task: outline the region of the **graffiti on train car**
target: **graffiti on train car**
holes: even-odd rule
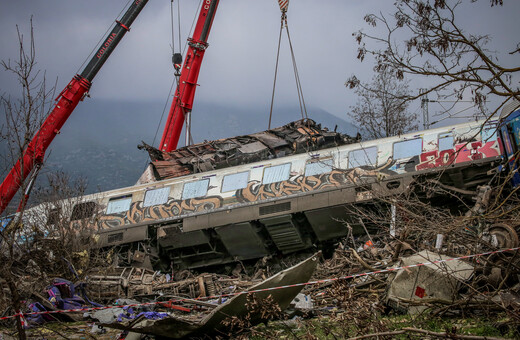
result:
[[[385,175],[377,169],[370,169],[370,167],[365,167],[346,170],[335,170],[329,173],[313,176],[298,175],[286,181],[268,184],[263,184],[254,180],[249,182],[246,188],[237,190],[235,195],[239,203],[254,202],[276,197],[280,197],[305,192],[337,187],[349,184],[359,184],[362,178],[367,177],[379,178]],[[208,196],[208,197],[183,200],[177,200],[170,198],[166,204],[147,207],[143,207],[142,201],[132,203],[129,210],[125,212],[102,215],[98,220],[98,230],[106,229],[126,225],[174,217],[189,213],[207,211],[223,207],[224,198],[220,196]]]
[[[98,227],[100,230],[119,226],[139,223],[178,216],[184,214],[216,209],[222,206],[223,200],[221,196],[208,196],[210,197],[188,199],[184,200],[177,200],[170,198],[166,204],[147,207],[143,207],[142,201],[132,203],[130,209],[123,213],[117,213],[104,215],[99,218],[98,223]]]
[[[278,197],[287,196],[300,193],[339,187],[350,184],[361,184],[363,179],[368,177],[379,178],[388,175],[381,171],[388,166],[386,165],[378,169],[367,166],[346,170],[333,170],[332,172],[314,176],[308,176],[298,175],[293,177],[286,181],[267,184],[263,184],[258,181],[250,181],[246,188],[238,190],[236,194],[237,200],[242,203],[259,201]]]
[[[422,153],[419,157],[419,164],[415,166],[417,171],[470,161],[474,161],[490,157],[495,157],[500,155],[499,143],[496,141],[492,141],[486,142],[483,146],[481,141],[473,141],[475,142],[462,143],[458,144],[452,149],[445,150],[441,151],[435,150]]]
[[[432,150],[410,158],[401,163],[389,157],[384,165],[377,167],[367,165],[347,170],[335,169],[331,172],[313,176],[297,175],[292,177],[285,181],[265,184],[258,180],[250,180],[245,188],[237,190],[234,195],[239,203],[257,202],[268,199],[288,196],[301,193],[335,188],[347,185],[359,185],[369,178],[381,179],[392,175],[418,171],[491,157],[500,156],[499,143],[495,140],[483,144],[479,141],[467,142],[456,144],[454,148],[442,151]],[[224,198],[218,194],[212,196],[182,200],[170,198],[166,204],[144,207],[142,201],[132,203],[129,210],[124,212],[102,215],[98,220],[98,229],[104,229],[133,224],[170,218],[187,214],[218,209],[224,205]]]

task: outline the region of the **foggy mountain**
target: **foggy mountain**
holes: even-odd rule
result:
[[[91,99],[80,103],[63,128],[61,134],[56,137],[47,155],[47,160],[37,182],[41,186],[47,185],[47,172],[60,170],[70,174],[72,178],[82,177],[87,179],[89,193],[134,185],[148,163],[148,154],[144,151],[138,150],[137,145],[144,141],[148,144],[158,145],[169,107],[168,103],[161,127],[157,129],[164,104],[159,103],[100,101]],[[248,109],[219,106],[199,102],[194,108],[192,116],[192,132],[195,143],[263,131],[268,127],[269,107]],[[337,131],[353,135],[359,130],[353,125],[321,109],[307,109],[310,118],[332,130],[337,125]],[[276,127],[301,118],[299,106],[274,109],[272,127]],[[184,145],[184,136],[181,136],[180,146]],[[158,129],[157,137],[154,143],[154,136]]]

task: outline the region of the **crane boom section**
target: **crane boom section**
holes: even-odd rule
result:
[[[0,214],[4,211],[14,196],[36,165],[42,163],[47,149],[75,108],[91,87],[91,82],[100,69],[124,35],[130,28],[130,26],[149,0],[134,0],[121,19],[114,27],[80,75],[76,75],[69,83],[60,94],[56,100],[56,104],[30,142],[19,159],[17,161],[0,186]]]
[[[112,30],[100,46],[81,74],[82,77],[90,81],[92,81],[96,75],[108,58],[125,34],[125,33],[129,31],[131,25],[149,0],[134,0],[121,19],[116,21],[116,24]]]
[[[182,69],[181,74],[169,112],[159,147],[162,151],[169,152],[176,149],[181,133],[185,118],[186,113],[192,110],[194,97],[201,65],[205,52],[208,45],[207,41],[219,2],[219,0],[204,0],[201,9],[193,35],[188,41],[188,51]]]

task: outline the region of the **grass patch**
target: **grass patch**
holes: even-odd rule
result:
[[[382,316],[375,320],[373,328],[369,326],[364,329],[357,328],[356,323],[341,317],[341,313],[336,315],[322,316],[310,319],[275,321],[253,327],[250,331],[244,334],[244,338],[257,339],[321,339],[325,340],[332,339],[341,339],[374,333],[383,332],[389,332],[398,331],[408,327],[441,333],[446,332],[455,334],[481,336],[499,337],[515,339],[520,336],[517,330],[508,326],[510,321],[505,314],[490,318],[444,318],[427,315],[410,316],[406,315]],[[398,334],[386,337],[394,339],[423,339],[427,335],[410,332],[402,334]]]

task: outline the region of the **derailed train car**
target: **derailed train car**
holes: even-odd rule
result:
[[[364,142],[333,132],[320,129],[313,121],[299,121],[274,130],[186,147],[166,155],[145,145],[152,157],[152,163],[136,186],[84,196],[70,209],[63,209],[63,202],[57,204],[47,213],[49,225],[60,215],[67,214],[72,225],[81,223],[96,231],[96,248],[119,246],[127,256],[126,260],[146,266],[172,265],[176,268],[195,268],[257,258],[275,254],[287,254],[317,246],[326,247],[346,235],[348,230],[342,221],[350,220],[345,205],[360,204],[406,192],[413,181],[435,178],[439,184],[470,191],[489,181],[491,171],[502,162],[502,149],[495,122],[473,122]],[[358,222],[351,221],[354,228]]]

